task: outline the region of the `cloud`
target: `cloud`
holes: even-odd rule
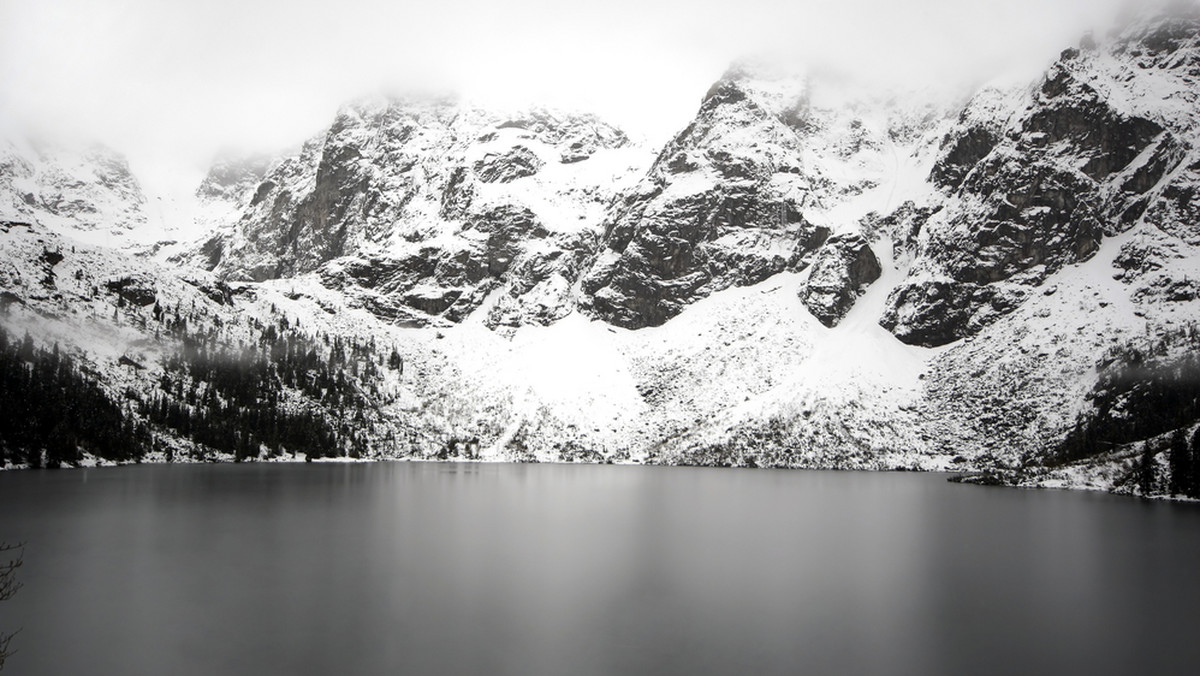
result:
[[[0,5],[0,113],[97,137],[130,155],[133,165],[191,182],[223,146],[264,152],[296,144],[325,126],[340,102],[382,89],[422,86],[461,90],[470,97],[511,105],[536,102],[590,109],[659,140],[686,123],[710,83],[737,57],[764,49],[882,83],[956,82],[1022,59],[1045,62],[1089,27],[1114,13],[1119,0],[693,0],[612,0],[605,2],[451,0],[427,2],[236,0],[11,0]]]

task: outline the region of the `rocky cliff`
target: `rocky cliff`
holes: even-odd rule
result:
[[[1005,92],[985,90],[973,99],[945,139],[929,179],[941,193],[933,199],[940,211],[925,223],[909,278],[893,292],[881,322],[904,342],[936,347],[973,334],[1020,306],[1054,272],[1095,255],[1103,239],[1147,222],[1188,239],[1195,213],[1191,211],[1193,147],[1197,121],[1197,26],[1194,20],[1176,17],[1133,26],[1110,42],[1070,48],[1031,87]]]
[[[840,212],[855,212],[855,205],[896,179],[901,157],[911,158],[928,145],[945,111],[929,103],[847,96],[836,85],[738,66],[710,88],[695,118],[663,149],[645,177],[616,203],[607,218],[601,251],[583,279],[581,306],[592,315],[627,328],[661,325],[694,301],[733,286],[754,284],[780,272],[804,270],[832,232],[858,231]]]
[[[534,110],[504,115],[445,100],[365,100],[342,109],[327,132],[307,142],[297,154],[281,159],[251,183],[227,168],[211,176],[200,190],[243,202],[231,221],[197,250],[191,258],[224,278],[259,281],[316,272],[327,286],[350,294],[362,306],[387,319],[409,323],[458,322],[480,307],[490,293],[502,289],[502,300],[489,310],[488,322],[496,326],[551,322],[570,311],[566,293],[596,238],[596,225],[611,193],[639,156],[624,133],[594,117]]]
[[[39,141],[20,137],[0,140],[0,220],[37,222],[61,232],[69,232],[76,237],[118,245],[123,236],[146,223],[146,200],[124,157],[100,144],[80,148],[57,142]]]
[[[4,309],[47,345],[58,340],[92,361],[95,372],[151,403],[190,345],[260,346],[278,370],[263,382],[295,411],[311,404],[338,420],[336,448],[369,455],[805,467],[962,469],[982,471],[985,481],[1107,489],[1145,495],[1179,492],[1178,439],[1194,439],[1200,413],[1194,353],[1200,337],[1200,37],[1200,20],[1176,16],[1149,18],[1067,50],[1039,76],[1014,86],[986,86],[961,99],[863,92],[822,80],[739,65],[704,94],[695,117],[655,154],[594,117],[538,111],[504,114],[447,101],[371,100],[344,107],[330,128],[291,154],[268,161],[223,161],[208,175],[198,195],[215,208],[216,228],[170,268],[96,249],[70,250],[74,236],[40,224],[67,217],[44,206],[56,201],[19,188],[47,172],[8,161],[2,195],[13,204],[41,204],[25,226],[10,217],[0,229],[0,281]],[[114,223],[140,207],[134,184],[117,176],[103,195],[119,195],[120,208],[95,207]],[[291,333],[310,353],[268,350],[281,333]],[[196,400],[219,409],[227,404],[189,375]],[[122,349],[105,353],[85,343],[117,336]],[[339,335],[369,358],[347,361]],[[189,397],[172,385],[168,407]]]

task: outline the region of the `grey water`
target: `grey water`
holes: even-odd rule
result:
[[[963,486],[930,474],[741,470],[626,466],[385,463],[366,465],[275,465],[156,466],[0,473],[0,540],[26,542],[21,591],[0,605],[0,634],[19,628],[5,674],[792,674],[1185,673],[1200,663],[1200,507],[1081,493]]]

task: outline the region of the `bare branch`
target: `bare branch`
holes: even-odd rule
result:
[[[7,658],[19,651],[9,649],[9,645],[13,637],[20,633],[20,630],[9,634],[0,634],[0,669],[2,671]]]
[[[8,600],[13,597],[23,585],[16,579],[16,572],[23,564],[24,542],[12,544],[5,542],[0,542],[0,554],[9,553],[12,558],[0,565],[0,601]],[[0,633],[0,670],[2,670],[7,659],[17,651],[10,649],[11,640],[20,630],[6,634]]]
[[[16,555],[5,563],[0,564],[0,601],[9,600],[23,586],[16,578],[16,571],[23,565],[24,543],[11,544],[7,543],[0,543],[0,553],[17,551]]]

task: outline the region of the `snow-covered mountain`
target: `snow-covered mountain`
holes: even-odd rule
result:
[[[326,286],[340,290],[382,318],[415,324],[459,322],[479,308],[493,291],[504,289],[489,310],[489,324],[514,326],[555,321],[571,310],[567,293],[596,237],[606,202],[646,154],[621,131],[589,115],[562,115],[542,110],[504,114],[460,103],[455,100],[371,99],[342,108],[328,131],[306,143],[297,154],[280,159],[259,176],[228,167],[202,185],[204,199],[236,205],[227,224],[195,251],[190,260],[227,279],[259,281],[316,272]]]
[[[144,203],[132,179],[80,183],[96,194],[94,212],[50,210],[54,161],[5,161],[0,190],[14,208],[0,236],[0,274],[7,324],[69,348],[148,428],[177,457],[221,451],[163,412],[250,410],[231,385],[211,385],[203,368],[181,369],[179,360],[235,347],[263,370],[253,383],[291,416],[305,410],[335,451],[362,455],[829,467],[974,469],[999,482],[1106,488],[1142,494],[1180,493],[1179,438],[1187,449],[1200,422],[1200,282],[1200,134],[1200,19],[1147,17],[1102,40],[1084,39],[1030,82],[985,86],[960,98],[917,92],[882,95],[819,78],[736,65],[702,97],[696,116],[662,149],[649,148],[593,116],[545,111],[497,112],[451,100],[371,99],[343,107],[328,130],[281,158],[223,159],[196,192],[208,234],[165,262],[113,251],[61,224],[79,213],[99,213],[90,227],[120,226]],[[237,457],[268,457],[289,448],[274,437],[252,453],[238,440]],[[283,335],[308,352],[276,348]]]
[[[1094,256],[1105,238],[1146,223],[1188,240],[1196,212],[1189,210],[1193,140],[1196,136],[1197,57],[1195,24],[1181,18],[1132,27],[1111,44],[1067,49],[1033,87],[1010,92],[983,91],[971,101],[946,139],[930,178],[940,191],[929,206],[938,211],[925,222],[917,255],[906,281],[890,297],[884,324],[904,342],[937,346],[970,335],[1017,307],[1054,272]]]
[[[0,219],[10,221],[36,221],[58,232],[69,233],[74,237],[100,243],[118,241],[147,224],[146,199],[123,156],[99,144],[82,148],[51,141],[16,137],[0,140]]]
[[[865,204],[886,207],[889,200],[912,187],[904,184],[913,167],[930,160],[941,122],[952,111],[925,100],[907,101],[849,93],[837,85],[742,66],[733,69],[709,90],[695,118],[659,154],[653,166],[633,190],[625,194],[609,215],[602,249],[584,279],[582,305],[592,315],[629,328],[660,325],[697,300],[730,287],[756,283],[781,272],[802,270],[809,265],[832,233],[856,233],[856,217],[866,213]],[[812,304],[834,302],[828,293],[806,293]],[[829,315],[845,314],[844,306]]]
[[[1138,492],[1165,492],[1170,482],[1154,469],[1167,435],[1192,436],[1200,414],[1195,369],[1200,230],[1195,230],[1200,207],[1198,130],[1200,89],[1200,22],[1194,16],[1152,19],[1131,26],[1107,42],[1067,49],[1038,82],[1002,98],[989,93],[964,110],[931,178],[941,188],[918,240],[918,254],[906,280],[890,295],[883,322],[903,341],[930,344],[953,343],[930,367],[925,404],[938,421],[929,436],[952,445],[978,449],[984,462],[1019,471],[1020,481],[1086,482]]]

